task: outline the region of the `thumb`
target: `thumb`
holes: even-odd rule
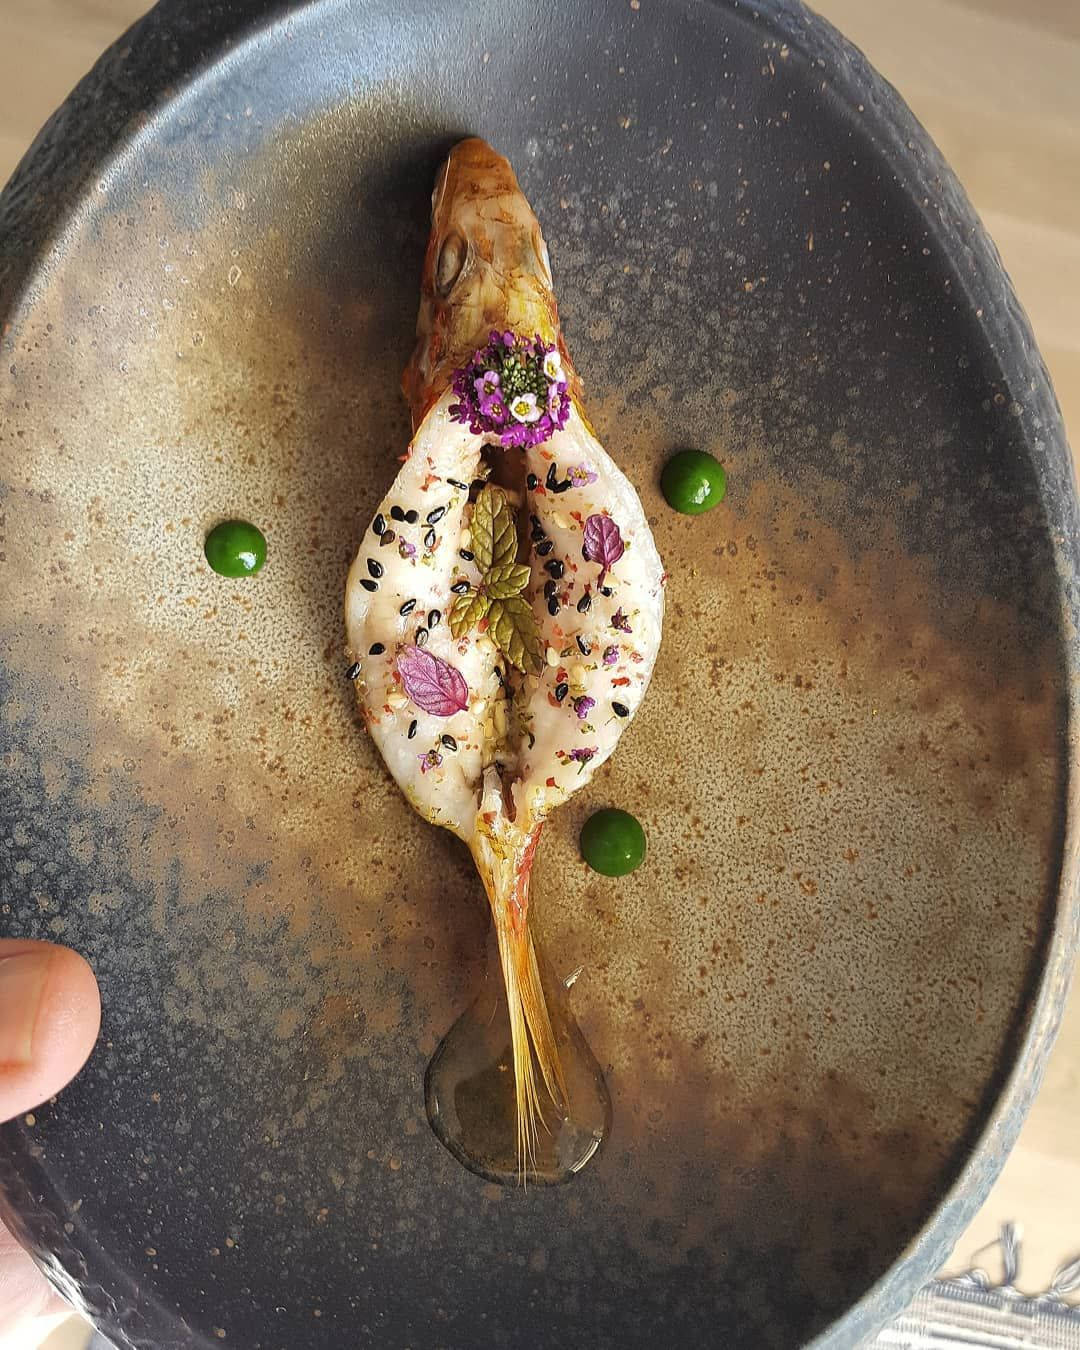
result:
[[[84,1064],[97,1038],[100,1024],[100,999],[94,974],[84,959],[71,950],[44,942],[25,940],[0,940],[0,1122],[29,1110],[62,1089]]]

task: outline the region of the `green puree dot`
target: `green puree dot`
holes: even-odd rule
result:
[[[580,835],[581,852],[586,862],[596,871],[611,877],[623,876],[635,870],[645,860],[646,840],[642,826],[634,816],[618,808],[605,808],[596,812],[585,822]]]
[[[248,522],[240,520],[230,520],[219,523],[207,534],[204,546],[205,556],[212,569],[219,574],[228,577],[240,577],[258,572],[265,562],[267,549],[265,537],[257,527]]]
[[[674,455],[665,465],[661,475],[661,487],[667,501],[675,510],[685,514],[700,514],[721,503],[726,493],[726,476],[724,468],[711,454],[697,450],[684,450]]]

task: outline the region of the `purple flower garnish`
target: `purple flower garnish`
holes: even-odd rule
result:
[[[432,749],[422,754],[418,755],[422,774],[426,774],[430,769],[440,767],[443,761],[442,755],[436,749]]]
[[[487,346],[476,351],[466,365],[453,373],[453,390],[456,397],[448,412],[453,421],[467,425],[474,435],[495,437],[503,447],[527,447],[543,443],[567,424],[571,401],[560,354],[556,345],[544,342],[538,335],[530,339],[516,333],[491,331]]]
[[[586,560],[600,563],[601,571],[597,584],[598,588],[603,586],[608,569],[623,556],[625,546],[618,525],[611,517],[599,514],[592,514],[585,521],[582,555]]]
[[[619,647],[614,645],[609,645],[604,650],[602,655],[603,665],[608,666],[613,665],[617,663],[619,658]]]
[[[627,617],[620,607],[616,610],[611,619],[611,627],[617,631],[629,634],[633,632]]]
[[[567,476],[575,487],[583,487],[597,481],[597,473],[591,469],[587,464],[571,465],[566,471]]]
[[[465,679],[455,667],[421,647],[405,646],[397,657],[397,671],[407,696],[421,709],[435,716],[448,717],[468,707],[469,691]]]
[[[500,395],[496,393],[483,399],[480,405],[481,414],[495,425],[499,427],[503,426],[508,419],[508,411]]]
[[[567,760],[579,763],[582,767],[590,761],[597,753],[597,747],[580,747],[572,750],[566,755]]]
[[[579,720],[585,720],[591,710],[595,705],[595,699],[589,696],[580,696],[573,699],[573,706]]]
[[[407,559],[415,558],[416,550],[415,545],[403,539],[399,539],[398,550],[401,557]]]

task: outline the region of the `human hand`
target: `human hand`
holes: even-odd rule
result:
[[[9,1120],[31,1110],[63,1088],[85,1063],[97,1038],[100,1022],[100,1000],[95,976],[84,959],[71,950],[45,942],[0,939],[0,1120]],[[50,1287],[29,1256],[0,1225],[0,1338],[27,1319],[63,1313],[68,1307]]]

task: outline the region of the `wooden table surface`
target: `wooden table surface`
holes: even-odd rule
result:
[[[994,238],[1030,317],[1059,395],[1074,446],[1080,447],[1080,0],[820,0],[816,7],[859,46],[905,97],[955,169]],[[957,1245],[952,1265],[963,1267],[1007,1219],[1024,1225],[1025,1251],[1021,1287],[1043,1287],[1056,1264],[1080,1250],[1080,998],[1074,996],[1043,1088],[1018,1144],[980,1215]],[[146,7],[140,0],[0,0],[0,181],[4,181],[46,117],[103,49]]]

